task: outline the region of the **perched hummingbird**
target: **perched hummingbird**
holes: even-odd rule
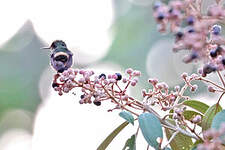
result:
[[[52,50],[50,59],[50,63],[53,68],[59,73],[61,73],[68,69],[72,66],[73,62],[73,57],[72,59],[73,54],[67,47],[64,41],[60,40],[54,40],[50,46],[51,47],[44,47],[41,49],[50,49]]]

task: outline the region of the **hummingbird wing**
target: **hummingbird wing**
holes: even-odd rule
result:
[[[72,58],[73,54],[72,53],[70,54],[69,55],[68,61],[65,63],[65,68],[68,69],[72,66],[73,62],[73,56]]]
[[[52,53],[50,57],[50,64],[55,70],[54,63],[54,54]]]
[[[54,57],[54,53],[52,53],[51,56],[50,63],[53,68],[57,71],[62,70],[67,70],[65,68],[65,64],[63,62],[55,60]]]

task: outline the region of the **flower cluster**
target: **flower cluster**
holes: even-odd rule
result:
[[[178,0],[170,1],[168,5],[160,2],[156,2],[153,7],[154,13],[154,17],[159,27],[159,31],[165,32],[169,23],[170,25],[170,29],[175,35],[175,44],[173,50],[176,52],[180,50],[189,50],[190,54],[184,57],[183,61],[186,63],[194,62],[198,60],[202,60],[204,64],[201,73],[203,77],[210,73],[219,70],[219,71],[224,70],[225,62],[225,50],[223,46],[225,44],[225,40],[221,34],[221,26],[218,24],[225,19],[225,8],[222,7],[219,2],[219,0],[217,4],[210,6],[207,10],[207,15],[203,14],[201,8],[201,0],[183,0],[185,1]]]
[[[204,132],[203,134],[204,138],[204,142],[203,144],[199,144],[197,147],[198,150],[220,150],[224,149],[222,145],[223,144],[225,140],[224,136],[225,130],[225,124],[223,123],[222,123],[219,130],[213,129],[211,128]]]
[[[135,105],[138,105],[132,97],[127,94],[127,90],[129,86],[136,86],[137,82],[138,82],[138,78],[141,74],[141,72],[130,68],[126,70],[128,77],[124,77],[119,73],[109,74],[107,75],[103,73],[99,75],[95,75],[94,71],[90,70],[91,71],[74,69],[70,68],[62,73],[63,74],[56,74],[52,85],[52,86],[56,92],[57,91],[59,95],[63,95],[63,93],[67,93],[71,91],[72,89],[80,87],[83,94],[79,97],[81,98],[79,102],[81,104],[93,103],[98,106],[100,106],[102,101],[109,100],[116,104],[116,108],[122,108],[128,105],[128,106],[135,107]]]
[[[90,104],[92,103],[97,106],[101,105],[103,101],[108,101],[112,102],[115,106],[107,111],[112,111],[116,109],[121,110],[125,110],[130,112],[138,117],[142,113],[146,111],[152,113],[159,118],[161,122],[164,127],[176,131],[170,142],[174,137],[179,132],[186,135],[196,139],[200,139],[204,141],[204,143],[200,145],[198,149],[202,149],[206,146],[210,145],[217,146],[221,145],[222,142],[215,144],[217,140],[211,141],[207,137],[207,132],[203,140],[202,135],[196,131],[196,126],[200,124],[202,120],[201,114],[193,115],[187,119],[184,114],[188,111],[186,106],[182,103],[190,99],[190,98],[184,95],[185,90],[190,89],[193,93],[198,88],[196,84],[192,84],[192,81],[199,80],[207,83],[213,85],[209,87],[209,91],[214,92],[223,92],[225,89],[216,84],[211,81],[206,79],[200,75],[194,74],[188,75],[186,72],[181,75],[185,83],[183,87],[175,86],[174,90],[170,90],[168,85],[164,82],[159,82],[158,79],[149,79],[148,81],[153,88],[148,90],[142,90],[143,102],[137,100],[128,94],[127,90],[129,86],[135,86],[138,82],[138,78],[141,74],[141,72],[130,68],[126,70],[126,75],[123,76],[119,73],[115,73],[107,75],[103,73],[96,76],[93,70],[82,70],[74,69],[70,68],[62,73],[55,75],[52,85],[54,89],[61,97],[64,93],[68,93],[74,89],[79,88],[82,93],[80,96],[79,104]],[[153,109],[152,110],[152,105],[159,105],[162,111],[169,111],[163,118]],[[166,118],[169,117],[175,121],[174,125],[168,122]],[[182,127],[186,127],[188,129],[183,131]],[[181,98],[184,101],[180,101]],[[218,138],[218,136],[214,138]]]
[[[182,77],[185,82],[185,85],[181,90],[180,86],[176,86],[175,85],[174,90],[169,90],[169,86],[164,82],[158,82],[158,79],[150,79],[148,80],[150,84],[151,84],[153,88],[146,91],[145,88],[142,92],[143,97],[147,97],[147,101],[144,103],[152,105],[158,104],[161,108],[161,110],[165,111],[173,109],[176,105],[178,103],[179,99],[183,98],[185,100],[190,98],[188,97],[183,95],[184,92],[187,88],[188,86],[190,89],[190,91],[195,92],[197,89],[198,87],[195,83],[194,85],[190,83],[194,80],[198,80],[199,79],[199,75],[195,74],[193,74],[189,76],[188,75],[187,73],[183,73],[182,76]]]
[[[202,0],[173,0],[166,4],[160,2],[156,2],[153,7],[153,15],[158,25],[160,32],[165,32],[169,26],[171,31],[175,34],[175,44],[173,48],[174,52],[182,50],[188,50],[189,54],[182,60],[186,63],[195,62],[199,60],[205,65],[199,69],[198,74],[191,74],[183,73],[181,76],[184,82],[184,86],[169,87],[165,82],[161,82],[157,79],[149,79],[150,88],[142,90],[143,101],[133,98],[128,92],[128,88],[136,86],[138,82],[138,78],[141,76],[141,72],[130,68],[125,71],[125,75],[118,73],[108,74],[102,73],[96,75],[93,70],[74,69],[70,68],[61,73],[55,74],[52,85],[53,89],[60,95],[71,92],[74,94],[73,90],[78,89],[82,92],[79,101],[80,104],[92,104],[99,106],[105,101],[111,102],[115,106],[107,111],[119,110],[123,110],[127,117],[123,117],[129,122],[129,119],[134,120],[133,114],[142,121],[141,115],[151,113],[156,117],[164,129],[172,130],[166,134],[168,142],[163,148],[161,148],[163,140],[161,137],[159,141],[159,149],[164,149],[169,145],[172,140],[180,140],[175,136],[179,133],[201,142],[197,147],[198,150],[221,150],[224,143],[225,124],[223,124],[219,130],[209,129],[202,133],[198,129],[203,127],[206,123],[205,118],[217,114],[211,114],[206,112],[213,110],[215,105],[207,108],[196,108],[203,103],[195,100],[189,100],[192,99],[183,93],[188,89],[194,93],[199,87],[192,81],[200,81],[208,84],[208,91],[213,93],[217,92],[221,94],[215,106],[219,106],[220,101],[225,93],[225,81],[221,71],[225,69],[225,40],[222,36],[220,23],[225,20],[225,9],[220,4],[222,0],[216,0],[216,4],[208,7],[206,15],[202,13]],[[223,86],[204,77],[213,72],[216,72]],[[163,116],[154,109],[155,106],[160,108]],[[140,124],[137,130],[136,137],[140,127],[143,134],[143,127],[139,121]],[[145,116],[145,122],[149,119]],[[151,128],[151,123],[148,122]],[[171,143],[171,148],[173,148]]]

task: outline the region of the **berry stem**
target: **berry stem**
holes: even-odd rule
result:
[[[221,71],[217,71],[217,73],[224,87],[225,87],[225,83],[220,72]]]
[[[225,93],[224,91],[220,96],[216,104],[216,110],[215,112],[216,114],[219,106],[219,103]]]
[[[203,81],[211,84],[223,90],[224,92],[225,90],[225,88],[224,88],[213,82],[209,80],[202,77],[197,78],[199,79],[195,79],[198,80]]]
[[[175,137],[179,132],[180,131],[175,131],[177,132],[174,132],[170,138],[167,143],[162,149],[163,150],[168,146]]]
[[[123,105],[116,101],[116,99],[109,93],[107,89],[103,87],[103,88],[106,93],[110,98],[112,101],[113,99],[113,103],[114,102],[120,106],[121,106],[121,108],[126,110],[127,111],[128,111],[133,114],[137,116],[140,116],[138,114],[128,109]]]

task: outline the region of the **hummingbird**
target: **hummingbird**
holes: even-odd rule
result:
[[[73,62],[73,53],[69,50],[68,49],[64,41],[60,40],[54,40],[50,46],[51,47],[44,47],[40,49],[48,49],[52,50],[51,52],[50,59],[50,63],[53,68],[58,72],[56,73],[61,73],[68,69],[72,66]]]

